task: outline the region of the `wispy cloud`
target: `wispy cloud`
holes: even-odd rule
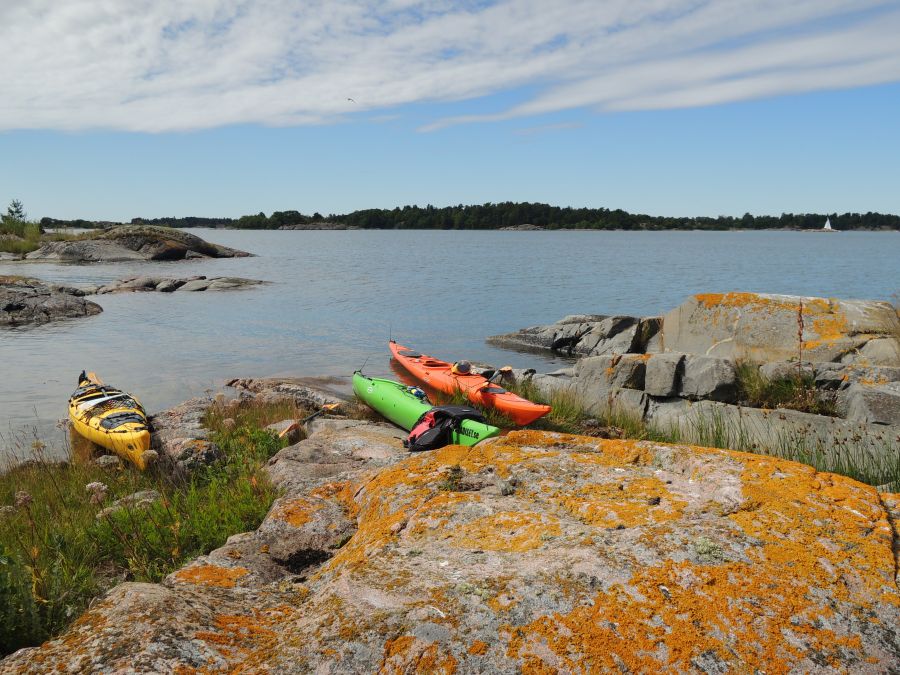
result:
[[[290,0],[20,0],[0,5],[0,129],[42,128],[67,129],[108,128],[151,132],[198,129],[240,123],[291,125],[329,123],[358,113],[389,114],[394,107],[413,103],[465,101],[526,87],[532,97],[506,109],[433,120],[425,131],[467,122],[525,117],[574,108],[614,111],[711,105],[757,97],[900,81],[900,8],[895,0],[589,0],[448,1],[444,0],[311,0],[301,3]]]
[[[583,124],[578,122],[565,122],[559,123],[549,124],[519,129],[514,132],[516,135],[525,136],[532,136],[552,132],[576,129],[583,127]]]

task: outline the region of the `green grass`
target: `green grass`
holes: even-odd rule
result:
[[[224,456],[222,460],[179,480],[160,470],[141,473],[126,465],[110,471],[84,461],[55,462],[44,457],[41,444],[35,441],[31,460],[0,475],[0,655],[40,642],[64,630],[93,599],[123,580],[156,582],[190,560],[224,544],[228,536],[257,528],[277,493],[262,470],[267,460],[285,444],[260,427],[301,412],[292,404],[277,403],[268,405],[238,404],[227,407],[213,405],[206,419]],[[117,499],[140,490],[157,490],[163,498],[146,508],[131,507],[98,518],[98,513]],[[88,485],[101,482],[105,487],[94,500]]]
[[[609,405],[594,413],[586,412],[586,400],[574,389],[560,389],[545,397],[530,380],[503,386],[534,402],[550,404],[554,408],[551,413],[532,424],[531,428],[570,433],[590,433],[594,424],[604,427],[616,437],[665,443],[684,443],[771,455],[807,464],[819,470],[841,474],[871,485],[900,484],[900,449],[895,439],[886,436],[874,449],[853,435],[832,438],[826,443],[809,432],[785,430],[777,435],[770,447],[763,447],[755,440],[756,436],[745,424],[734,424],[715,411],[702,415],[694,414],[685,418],[683,425],[669,429],[660,428],[614,405]]]
[[[740,400],[750,407],[770,409],[785,408],[819,415],[836,416],[836,399],[834,394],[820,391],[816,388],[813,375],[801,370],[786,377],[768,378],[761,373],[759,365],[749,362],[740,362],[735,365]]]
[[[0,222],[0,252],[7,252],[21,254],[26,254],[38,249],[47,241],[67,241],[88,239],[97,235],[93,230],[76,234],[60,233],[43,234],[39,222],[11,220],[7,219]]]

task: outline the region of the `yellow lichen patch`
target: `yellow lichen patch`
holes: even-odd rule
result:
[[[468,654],[480,656],[486,654],[490,646],[486,642],[479,640],[475,640],[472,644],[467,651]]]
[[[481,502],[482,498],[480,495],[466,492],[443,492],[426,501],[421,508],[412,513],[410,520],[411,525],[407,530],[411,536],[419,536],[429,531],[434,531],[444,527],[454,514],[458,505]]]
[[[629,592],[619,585],[597,594],[591,606],[578,606],[569,613],[545,615],[522,627],[504,627],[509,641],[506,655],[536,666],[571,671],[619,671],[622,665],[634,672],[688,672],[694,670],[693,659],[708,654],[735,669],[783,673],[807,653],[798,644],[801,639],[817,657],[833,661],[861,649],[860,637],[838,635],[817,619],[827,615],[806,597],[805,588],[788,573],[775,574],[741,562],[708,567],[667,561],[660,566],[641,570],[628,584],[638,592]]]
[[[457,670],[457,660],[450,654],[441,653],[436,642],[428,644],[410,635],[405,635],[385,642],[384,655],[378,672],[385,675],[432,674],[452,675]]]
[[[175,573],[175,578],[179,581],[201,585],[224,588],[233,588],[237,580],[245,576],[249,573],[248,569],[243,567],[226,568],[211,564],[203,564],[185,568]]]
[[[546,538],[558,536],[561,532],[557,518],[536,513],[508,511],[480,518],[458,528],[451,534],[451,541],[455,547],[489,551],[506,552],[523,552],[540,547]]]
[[[816,337],[803,342],[803,349],[810,350],[847,338],[849,333],[849,325],[846,317],[841,311],[825,312],[820,311],[811,318],[809,329]],[[804,313],[807,313],[807,309],[804,305]]]
[[[743,510],[728,516],[747,533],[765,543],[751,551],[761,565],[772,564],[782,566],[802,582],[829,583],[838,599],[862,602],[889,587],[893,604],[899,604],[894,584],[893,533],[885,511],[874,488],[834,474],[820,473],[803,465],[753,456],[743,458],[745,465],[742,477],[745,498],[759,505],[753,511]]]
[[[295,614],[294,609],[286,605],[261,610],[253,610],[252,614],[223,614],[215,617],[214,630],[197,632],[194,637],[212,646],[223,656],[230,659],[237,657],[240,661],[239,665],[230,672],[237,673],[254,671],[262,661],[269,659],[278,642],[278,626],[289,620]]]
[[[358,515],[359,508],[354,499],[358,487],[352,481],[342,481],[325,484],[313,490],[310,494],[315,497],[337,501],[343,508],[347,517],[353,519]]]
[[[487,605],[496,613],[507,612],[516,606],[520,601],[504,592],[497,595],[487,601]]]
[[[652,445],[644,442],[620,439],[598,439],[587,437],[571,436],[568,440],[573,444],[583,445],[588,444],[596,448],[596,452],[574,452],[570,455],[574,461],[580,463],[596,464],[604,466],[621,466],[634,465],[643,466],[649,464],[653,461],[654,453]]]
[[[296,498],[278,501],[268,517],[285,522],[295,527],[300,527],[310,521],[313,513],[321,509],[322,505],[303,498]]]
[[[652,476],[619,482],[585,485],[581,487],[558,491],[551,497],[552,501],[583,522],[592,526],[608,528],[619,526],[630,527],[662,523],[680,518],[687,502],[673,498],[662,482]]]

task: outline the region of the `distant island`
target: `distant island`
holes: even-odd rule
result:
[[[796,230],[820,230],[828,218],[835,230],[900,230],[900,215],[873,213],[783,214],[779,216],[757,216],[747,213],[740,217],[725,216],[711,217],[672,217],[630,213],[621,209],[556,207],[547,204],[504,202],[443,207],[409,205],[392,209],[367,209],[341,215],[304,214],[294,210],[274,212],[268,216],[262,212],[237,218],[175,217],[167,218],[132,218],[131,224],[158,225],[182,228],[196,227],[242,229],[419,229],[452,230],[546,229],[603,230],[748,230],[771,229]],[[46,217],[40,220],[41,227],[99,228],[120,224],[106,221],[62,220]]]

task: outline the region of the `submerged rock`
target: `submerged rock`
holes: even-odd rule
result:
[[[80,290],[45,283],[36,279],[0,276],[0,326],[45,323],[55,320],[95,315],[103,311],[100,306],[83,298],[84,293]]]
[[[900,668],[900,613],[896,553],[900,497],[796,463],[731,451],[522,431],[468,448],[456,446],[410,456],[377,425],[331,423],[273,458],[274,478],[285,491],[256,532],[232,537],[225,546],[170,576],[163,584],[122,584],[94,606],[63,635],[37,648],[20,651],[0,663],[0,672],[45,672],[59,669],[104,671],[427,672],[818,672],[841,671],[892,672]]]
[[[125,278],[91,290],[97,294],[103,294],[125,292],[174,292],[235,290],[270,283],[265,281],[236,277],[216,277],[196,276],[182,279],[162,277],[142,276]]]
[[[99,232],[91,239],[49,242],[25,257],[30,260],[56,260],[74,262],[111,262],[135,260],[179,260],[196,257],[244,257],[252,254],[205,241],[201,238],[178,229],[143,225],[123,225]]]

